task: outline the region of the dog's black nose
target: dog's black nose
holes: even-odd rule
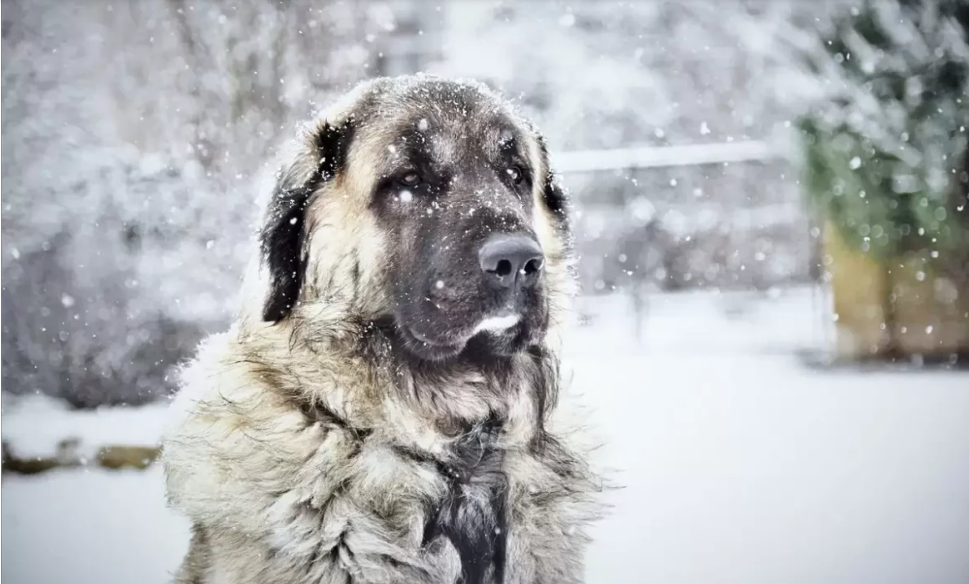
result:
[[[533,238],[522,235],[509,235],[504,234],[491,236],[482,246],[479,251],[479,261],[481,268],[493,283],[502,287],[509,288],[514,285],[524,287],[532,286],[537,281],[544,266],[544,257],[541,248]]]

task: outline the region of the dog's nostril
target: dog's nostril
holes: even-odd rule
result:
[[[499,260],[493,272],[498,276],[502,277],[510,275],[513,270],[510,260],[503,259]]]
[[[532,259],[526,263],[522,271],[526,275],[532,275],[538,273],[542,269],[543,265],[543,261],[539,259]]]

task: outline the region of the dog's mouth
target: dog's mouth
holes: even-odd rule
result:
[[[521,321],[520,315],[516,313],[507,313],[502,315],[490,316],[483,318],[472,330],[472,337],[481,333],[489,333],[500,334],[507,331],[516,325]]]
[[[511,352],[511,349],[502,350],[514,344],[514,340],[523,337],[523,332],[526,327],[520,314],[506,312],[504,313],[482,317],[475,325],[464,330],[449,331],[444,335],[430,335],[421,331],[416,327],[398,322],[396,329],[402,340],[406,349],[423,359],[434,361],[444,360],[459,355],[470,345],[482,345],[491,347],[495,353],[501,354]]]

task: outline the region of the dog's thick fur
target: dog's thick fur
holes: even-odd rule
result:
[[[207,339],[183,373],[177,418],[166,434],[163,453],[170,501],[194,523],[190,549],[175,579],[179,583],[457,583],[562,584],[582,581],[588,524],[598,517],[600,483],[567,431],[557,429],[559,371],[551,332],[559,322],[570,287],[568,205],[553,179],[541,137],[503,101],[481,86],[421,76],[375,80],[358,87],[306,129],[280,175],[262,226],[260,251],[246,278],[242,314],[228,332]],[[542,281],[523,303],[522,324],[506,335],[471,332],[482,300],[460,263],[463,232],[454,233],[456,217],[485,222],[485,231],[508,225],[534,235],[546,256]],[[400,137],[417,125],[421,144],[434,144],[435,169],[452,165],[450,203],[413,201],[383,192]],[[502,175],[472,174],[490,185],[487,198],[475,181],[461,183],[462,169],[478,163],[461,151],[472,141],[489,157],[514,140],[526,180],[504,183]],[[417,305],[425,277],[451,279],[432,306]],[[435,212],[462,213],[428,227],[414,222]],[[405,329],[423,327],[419,340]]]

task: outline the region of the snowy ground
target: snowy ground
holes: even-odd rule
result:
[[[593,324],[573,330],[568,353],[576,385],[596,409],[592,421],[607,440],[602,462],[623,469],[617,478],[626,488],[612,494],[613,515],[599,527],[587,574],[589,583],[900,584],[965,584],[969,575],[969,374],[937,371],[819,371],[802,366],[794,353],[824,341],[814,297],[803,290],[764,302],[745,303],[742,298],[698,294],[654,297],[639,345],[625,298],[592,301]],[[159,469],[144,471],[61,470],[34,477],[4,476],[2,491],[3,573],[9,584],[163,583],[179,561],[187,542],[187,522],[165,510]],[[105,423],[148,431],[156,422],[121,423],[114,414],[103,414]],[[30,424],[15,420],[10,432],[27,435]],[[4,437],[11,420],[5,406]]]
[[[10,443],[14,454],[19,457],[50,457],[56,452],[58,443],[64,440],[75,441],[71,449],[79,456],[90,459],[96,455],[99,447],[107,445],[152,446],[158,443],[166,421],[168,406],[167,402],[153,404],[138,408],[102,408],[86,411],[73,410],[64,402],[41,396],[16,397],[4,394],[3,413],[3,441]]]

